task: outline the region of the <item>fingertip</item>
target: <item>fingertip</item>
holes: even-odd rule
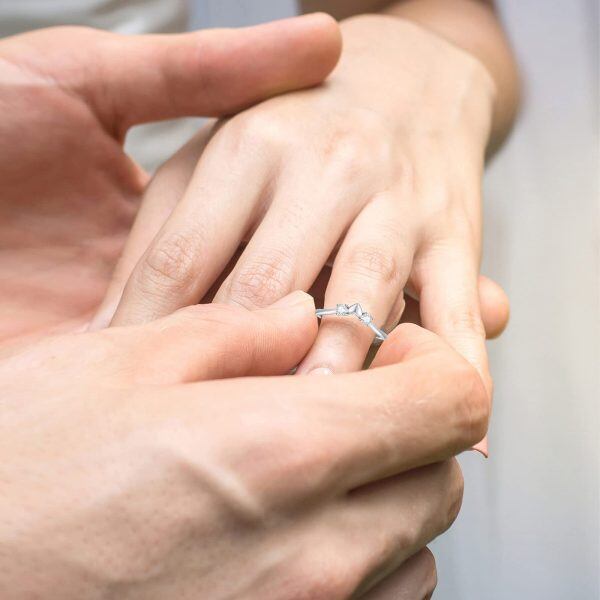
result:
[[[274,40],[280,37],[284,41],[287,58],[285,63],[287,76],[283,78],[281,91],[286,91],[290,86],[297,87],[308,87],[321,83],[331,72],[337,64],[340,58],[342,50],[342,35],[339,25],[336,20],[326,13],[319,12],[272,22],[260,26],[264,31],[265,39],[272,35]]]
[[[320,11],[309,13],[286,20],[301,22],[306,25],[315,29],[322,35],[330,37],[331,40],[335,42],[340,46],[342,39],[340,27],[338,21],[328,13]]]
[[[320,51],[321,59],[319,66],[321,70],[321,76],[324,78],[330,73],[337,64],[341,56],[343,40],[341,30],[338,22],[329,14],[322,12],[316,12],[305,15],[302,17],[314,30],[312,41],[317,44]]]
[[[265,315],[270,320],[274,315],[278,323],[277,328],[285,330],[278,335],[285,335],[290,344],[294,344],[298,347],[303,348],[304,356],[316,338],[318,330],[317,320],[315,314],[315,305],[313,297],[301,290],[296,290],[267,307],[259,309],[253,312]]]
[[[493,339],[499,337],[503,332],[508,324],[510,316],[510,302],[502,287],[494,281],[484,276],[480,276],[479,281],[479,293],[481,309],[481,314],[485,329],[487,339]]]

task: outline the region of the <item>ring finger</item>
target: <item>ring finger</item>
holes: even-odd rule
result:
[[[375,199],[365,207],[350,228],[335,260],[325,296],[325,307],[334,307],[338,304],[358,303],[371,316],[373,324],[380,328],[390,321],[399,319],[403,304],[402,291],[410,273],[415,243],[408,218],[398,206],[397,198],[385,195]],[[316,342],[298,369],[298,373],[335,373],[359,370],[374,339],[373,331],[353,316],[338,317],[333,316],[323,318]]]

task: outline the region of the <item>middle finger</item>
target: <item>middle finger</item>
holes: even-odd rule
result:
[[[179,308],[197,303],[207,291],[232,256],[256,215],[262,202],[266,202],[271,174],[276,167],[276,156],[268,149],[264,152],[248,152],[224,128],[215,134],[202,155],[183,197],[135,267],[124,290],[122,298],[113,319],[113,324],[129,325],[147,322],[171,313]]]
[[[362,207],[364,195],[359,183],[350,190],[344,183],[344,170],[334,163],[323,166],[317,164],[316,158],[312,158],[299,168],[291,167],[281,173],[273,202],[248,244],[236,265],[215,296],[214,302],[235,303],[251,309],[268,305],[296,289],[308,290],[316,278],[345,231]]]

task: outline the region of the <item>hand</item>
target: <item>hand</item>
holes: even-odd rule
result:
[[[324,303],[358,302],[373,314],[376,323],[390,329],[398,322],[404,306],[403,289],[420,299],[423,325],[441,334],[477,367],[491,393],[478,294],[478,281],[481,223],[481,179],[493,108],[494,85],[483,65],[467,53],[414,24],[390,17],[368,16],[343,23],[344,51],[340,63],[325,86],[274,98],[201,133],[159,175],[136,224],[101,319],[108,321],[124,288],[113,323],[141,323],[202,299],[244,238],[249,240],[244,252],[216,294],[215,300],[253,307],[265,305],[296,288],[308,289],[330,257],[337,252]],[[326,369],[335,373],[356,370],[362,365],[373,336],[370,330],[353,320],[328,319],[323,322],[317,341],[300,367],[300,373]]]
[[[0,423],[0,572],[0,596],[16,600],[41,596],[63,600],[111,597],[146,600],[172,598],[346,598],[368,592],[378,582],[450,525],[459,508],[462,488],[461,472],[452,457],[481,437],[487,424],[488,404],[480,378],[472,367],[434,334],[411,325],[401,325],[382,346],[372,370],[329,377],[245,377],[284,373],[300,360],[317,336],[313,302],[298,292],[275,306],[255,312],[215,304],[187,308],[152,324],[46,338],[42,342],[3,353],[0,364],[3,411]]]
[[[179,35],[126,36],[76,27],[62,27],[33,32],[0,40],[0,101],[2,105],[0,171],[0,339],[47,330],[70,319],[69,327],[84,321],[98,308],[149,177],[123,151],[122,143],[129,127],[138,123],[188,115],[227,115],[267,96],[320,82],[336,64],[340,43],[338,27],[330,17],[314,15],[236,31],[219,30]]]

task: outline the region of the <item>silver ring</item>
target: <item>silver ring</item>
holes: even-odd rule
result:
[[[317,318],[321,318],[325,316],[347,316],[354,315],[364,324],[370,328],[374,333],[377,340],[384,341],[388,336],[384,330],[378,328],[373,322],[373,317],[368,312],[364,311],[358,302],[353,304],[337,304],[335,308],[324,308],[315,310]]]

